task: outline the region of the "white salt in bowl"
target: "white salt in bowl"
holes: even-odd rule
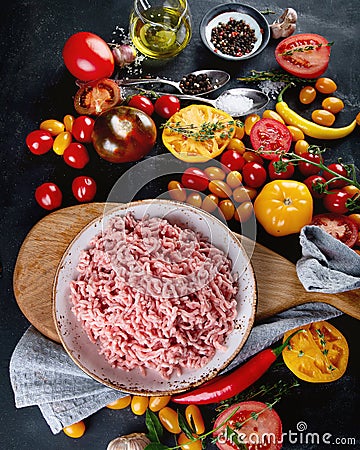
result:
[[[254,321],[257,297],[256,284],[253,269],[246,252],[237,238],[220,220],[202,210],[183,203],[159,199],[134,202],[111,209],[105,207],[104,214],[87,225],[75,238],[65,252],[57,270],[53,288],[53,311],[55,324],[63,346],[71,358],[86,374],[109,387],[131,394],[142,395],[170,395],[187,390],[213,378],[229,364],[240,351],[248,337]],[[237,312],[234,329],[225,342],[226,350],[218,350],[213,358],[202,368],[195,370],[185,369],[181,375],[173,373],[169,380],[164,379],[159,372],[149,368],[144,376],[138,368],[128,371],[112,367],[98,351],[98,344],[91,342],[73,313],[70,298],[70,282],[78,277],[77,267],[80,252],[87,248],[92,238],[101,233],[111,219],[118,216],[125,216],[130,211],[138,221],[145,216],[166,218],[170,223],[182,224],[187,228],[201,233],[215,246],[222,250],[232,260],[232,273],[236,278],[239,289],[236,297],[237,303]]]

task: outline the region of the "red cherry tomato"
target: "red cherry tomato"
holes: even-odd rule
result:
[[[180,102],[179,100],[176,96],[172,95],[164,95],[160,97],[155,101],[155,103],[154,108],[156,113],[161,117],[167,119],[180,110]]]
[[[249,162],[244,165],[242,173],[244,182],[245,185],[253,188],[257,188],[261,186],[265,183],[267,177],[267,173],[265,168],[261,165],[255,162]]]
[[[342,164],[338,163],[335,163],[328,165],[327,168],[340,175],[346,177],[348,177],[348,173],[346,167]],[[332,189],[342,188],[348,184],[349,183],[344,180],[339,179],[329,183],[329,190]],[[333,179],[336,176],[330,173],[325,170],[324,169],[323,174],[324,178],[328,181]]]
[[[208,187],[209,183],[209,179],[206,174],[202,170],[195,167],[191,167],[186,169],[183,174],[181,180],[182,185],[186,188],[191,189],[198,191],[205,191]]]
[[[89,155],[86,147],[82,144],[75,142],[69,145],[65,150],[63,154],[64,161],[70,166],[77,169],[82,169],[88,164],[89,160]]]
[[[37,155],[41,155],[47,153],[52,147],[54,140],[50,132],[43,130],[34,130],[27,135],[26,140],[26,144],[31,152]]]
[[[347,201],[353,197],[347,191],[337,190],[325,195],[323,199],[323,204],[327,211],[334,213],[343,214],[347,213],[348,209],[346,205]]]
[[[83,81],[90,81],[105,78],[109,78],[112,74],[114,70],[114,60],[112,52],[106,42],[101,38],[95,34],[88,32],[78,32],[69,37],[65,43],[62,53],[65,65],[73,76]]]
[[[50,182],[46,182],[41,185],[36,189],[35,194],[35,198],[38,204],[43,208],[47,210],[52,210],[57,208],[61,206],[62,200],[62,193],[59,187],[54,183]]]
[[[321,192],[321,184],[322,186],[326,182],[325,178],[319,175],[311,175],[304,180],[304,183],[308,188],[311,194],[314,198],[323,198],[326,194]]]
[[[231,171],[241,171],[243,168],[246,162],[244,158],[240,153],[235,150],[233,150],[229,149],[222,153],[221,157],[220,158],[220,162]]]
[[[94,123],[95,123],[94,119],[86,115],[83,115],[76,118],[73,124],[72,129],[72,134],[74,138],[79,142],[84,143],[91,143],[91,135],[94,127]]]
[[[77,91],[74,100],[74,107],[78,114],[85,115],[97,115],[117,105],[121,99],[121,92],[119,86],[115,81],[108,79],[103,79],[85,84]]]
[[[295,34],[281,41],[277,46],[275,52],[276,60],[281,67],[288,72],[296,76],[303,78],[317,78],[324,73],[328,66],[330,55],[330,47],[328,41],[323,37],[317,34]],[[307,48],[304,52],[300,50]]]
[[[321,169],[313,164],[310,163],[312,162],[318,164],[323,161],[322,160],[322,156],[318,154],[306,152],[301,154],[301,157],[309,161],[309,162],[304,161],[300,161],[298,165],[299,170],[303,175],[307,177],[311,175],[315,175],[319,173]]]
[[[144,112],[150,116],[154,113],[154,105],[151,100],[147,97],[139,94],[140,95],[136,95],[132,96],[127,105],[138,109]]]
[[[89,202],[93,200],[96,194],[97,187],[94,179],[90,177],[86,176],[78,176],[73,180],[72,185],[72,191],[75,198],[80,202]]]
[[[295,169],[294,165],[285,158],[282,158],[282,163],[279,163],[280,159],[280,157],[278,156],[272,160],[269,164],[268,169],[269,176],[272,180],[279,179],[288,179],[292,177],[294,173]]]
[[[292,141],[292,136],[288,128],[283,124],[275,119],[267,118],[262,118],[253,125],[250,134],[250,139],[254,150],[259,150],[265,152],[260,155],[266,159],[272,159],[279,155],[279,153],[285,153],[289,151]]]
[[[334,237],[350,247],[353,247],[357,241],[358,235],[358,227],[356,223],[346,216],[339,214],[326,213],[324,214],[319,214],[313,217],[311,224],[321,227],[325,231],[330,234]]]

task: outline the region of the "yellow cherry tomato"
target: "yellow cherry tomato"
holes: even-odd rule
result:
[[[299,141],[300,140],[304,140],[304,136],[305,138],[303,131],[297,127],[292,125],[288,125],[287,127],[292,137],[292,141],[295,142]]]
[[[248,135],[250,135],[251,130],[253,126],[256,122],[260,120],[260,116],[259,115],[254,113],[255,114],[251,114],[246,117],[244,125],[245,129],[245,133]]]
[[[245,186],[238,186],[240,187],[234,189],[233,194],[233,199],[238,203],[242,203],[248,201],[254,200],[257,194],[257,190],[254,188],[249,187]]]
[[[235,137],[241,140],[243,138],[245,134],[245,130],[244,125],[242,122],[241,125],[236,125],[235,129],[235,133],[234,137]]]
[[[186,202],[187,203],[193,206],[200,208],[202,204],[202,199],[201,195],[197,192],[191,192],[187,195]]]
[[[129,395],[127,395],[123,397],[118,399],[117,400],[106,405],[107,408],[117,410],[123,409],[129,406],[131,402],[131,396]]]
[[[322,108],[325,110],[329,111],[334,114],[336,114],[340,112],[340,111],[344,109],[344,104],[342,100],[336,97],[331,96],[326,98],[322,101]]]
[[[270,109],[266,110],[265,110],[262,115],[262,118],[270,118],[278,121],[282,123],[283,124],[285,124],[285,122],[281,116],[275,111],[273,110],[268,110]]]
[[[347,217],[350,219],[358,225],[358,226],[360,230],[360,213],[355,213],[351,214]]]
[[[219,167],[215,166],[211,166],[204,169],[205,174],[208,176],[209,180],[224,180],[226,176],[226,174],[224,170],[223,170]]]
[[[294,180],[275,180],[266,184],[256,198],[254,202],[254,209],[256,218],[259,222],[270,235],[277,236],[285,236],[291,234],[300,232],[301,228],[311,222],[313,211],[313,201],[311,193],[305,184]]]
[[[149,409],[154,412],[158,412],[168,404],[171,398],[171,396],[151,396],[149,400]]]
[[[264,160],[263,159],[260,155],[255,152],[251,151],[247,151],[242,155],[246,162],[257,162],[257,163],[262,165],[264,164]]]
[[[219,200],[217,196],[213,194],[210,194],[205,197],[204,198],[202,202],[201,208],[206,211],[211,213],[215,211],[219,202]]]
[[[331,126],[332,126],[335,121],[335,115],[329,111],[321,109],[319,110],[315,110],[313,111],[311,116],[313,121],[314,122],[321,125],[330,127]]]
[[[148,407],[149,402],[149,398],[145,396],[138,396],[134,395],[131,400],[131,409],[134,414],[139,416],[145,414],[146,410]]]
[[[301,140],[296,141],[295,145],[294,150],[295,153],[300,156],[301,155],[304,153],[307,153],[309,147],[309,143],[305,140],[303,139],[299,139]]]
[[[175,180],[171,180],[168,184],[168,191],[171,198],[176,201],[185,202],[186,200],[187,194],[185,189],[181,184],[180,182]]]
[[[179,424],[178,415],[176,411],[170,407],[167,406],[161,409],[160,410],[158,414],[159,418],[159,419],[164,428],[171,433],[175,434],[179,434],[181,431]]]
[[[70,144],[72,140],[72,136],[70,132],[66,131],[64,131],[59,134],[56,137],[53,144],[53,149],[55,153],[62,156],[65,150]]]
[[[75,117],[71,115],[67,114],[69,115],[65,115],[63,119],[63,122],[65,126],[65,130],[71,132],[72,130],[73,124],[75,120]]]
[[[321,93],[324,94],[330,94],[336,91],[337,90],[337,86],[335,82],[332,79],[324,77],[321,77],[316,81],[315,86],[316,90]]]
[[[40,123],[40,129],[48,131],[52,136],[56,136],[62,132],[65,131],[65,127],[63,123],[55,119],[48,119]]]
[[[194,432],[199,435],[199,434],[203,434],[205,431],[205,426],[201,411],[200,410],[198,406],[193,404],[191,404],[186,407],[185,412],[185,417],[188,423]]]
[[[230,199],[225,199],[221,201],[220,201],[219,205],[218,205],[223,215],[225,220],[227,221],[232,219],[234,215],[235,210],[235,206],[234,205]]]
[[[242,154],[244,153],[246,149],[245,145],[242,140],[239,139],[235,137],[231,139],[230,139],[229,143],[226,148],[228,150],[234,150],[240,154]]]
[[[223,198],[227,198],[231,196],[232,195],[232,191],[230,187],[223,181],[219,180],[214,180],[209,182],[208,188],[212,194],[216,195],[218,197]]]
[[[300,91],[299,95],[299,99],[302,104],[306,104],[306,105],[311,103],[315,100],[316,96],[316,91],[314,87],[312,86],[304,86]]]
[[[245,201],[239,205],[235,210],[234,217],[235,220],[240,222],[243,223],[247,222],[253,214],[254,211],[252,202],[250,201]]]
[[[84,423],[83,421],[79,421],[69,426],[67,426],[63,428],[63,432],[68,436],[72,438],[79,438],[83,436],[85,432],[86,428]]]
[[[341,190],[346,192],[352,196],[360,194],[360,191],[356,186],[352,185],[348,185],[346,186],[341,188]]]
[[[236,171],[232,171],[230,172],[229,172],[226,178],[226,182],[231,189],[234,189],[238,187],[242,184],[242,176],[240,172]]]
[[[192,440],[187,437],[184,432],[181,432],[181,433],[178,438],[178,444],[182,450],[202,450],[202,444],[200,439],[197,440]],[[193,434],[194,439],[195,439],[199,436]]]

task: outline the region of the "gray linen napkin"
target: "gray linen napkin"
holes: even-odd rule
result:
[[[297,262],[296,266],[297,274],[306,291],[329,293],[336,293],[343,292],[360,288],[360,255],[319,227],[310,225],[305,227],[301,230],[300,237],[300,243],[302,247],[302,258]]]
[[[54,434],[60,432],[64,426],[70,425],[91,415],[113,401],[125,394],[101,384],[84,373],[70,358],[61,345],[50,340],[37,331],[34,327],[30,326],[18,343],[12,355],[10,363],[10,378],[15,398],[15,404],[18,408],[35,405],[39,406],[42,414]],[[314,321],[330,319],[341,314],[339,310],[328,305],[320,303],[303,305],[284,312],[253,328],[245,345],[239,354],[223,373],[233,368],[261,350],[269,346],[281,338],[286,331]]]

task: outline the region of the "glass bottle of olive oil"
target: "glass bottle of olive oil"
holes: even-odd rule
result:
[[[156,59],[163,59],[172,57],[176,55],[186,47],[191,37],[191,22],[189,10],[186,1],[182,0],[170,2],[158,2],[150,0],[150,3],[160,4],[160,6],[151,6],[147,0],[145,3],[150,7],[141,9],[144,6],[144,1],[140,1],[135,0],[133,9],[130,19],[130,33],[133,44],[141,53],[148,57]],[[172,3],[177,4],[176,8],[170,7]]]

